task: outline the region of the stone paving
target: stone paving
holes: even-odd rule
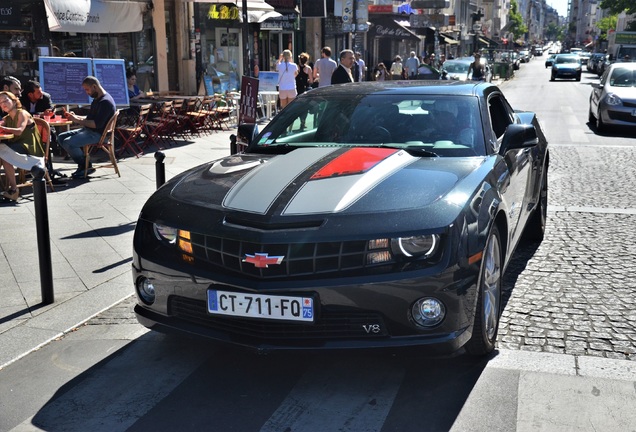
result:
[[[593,147],[553,146],[551,150],[549,209],[546,237],[541,244],[520,244],[504,278],[504,304],[499,335],[499,348],[507,349],[636,360],[636,280],[634,266],[636,255],[636,180],[636,171],[629,161],[636,160],[636,148],[608,148],[606,152]],[[91,321],[87,325],[135,322],[132,310],[136,298],[131,297]]]
[[[551,159],[548,224],[545,239],[540,245],[520,245],[504,279],[505,293],[504,297],[505,307],[502,315],[498,345],[503,348],[636,360],[636,282],[634,266],[636,254],[636,196],[635,179],[636,171],[631,163],[636,157],[636,148],[552,146]]]

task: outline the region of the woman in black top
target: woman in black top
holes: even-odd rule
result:
[[[310,55],[304,52],[299,55],[299,72],[295,78],[296,82],[296,86],[298,95],[303,93],[310,89],[313,82],[313,78],[312,68],[307,65]],[[305,129],[305,122],[307,114],[305,113],[301,118],[301,129]]]
[[[472,81],[481,81],[485,80],[485,76],[484,65],[480,61],[480,57],[481,57],[479,53],[474,53],[474,61],[469,65],[468,74],[472,71]]]

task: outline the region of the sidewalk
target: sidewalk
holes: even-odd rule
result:
[[[89,180],[70,180],[63,185],[55,185],[55,193],[47,187],[47,196],[55,303],[42,306],[34,205],[31,189],[25,189],[18,203],[0,203],[0,279],[0,369],[41,346],[71,330],[134,292],[131,276],[132,239],[137,218],[144,203],[156,188],[154,151],[139,158],[126,156],[119,161],[120,179],[111,168],[98,169]],[[217,132],[164,150],[166,180],[187,169],[229,154],[229,137],[235,130]],[[54,158],[54,167],[69,176],[77,168],[72,162]]]

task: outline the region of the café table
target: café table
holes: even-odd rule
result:
[[[263,102],[265,106],[266,120],[271,120],[273,116],[273,111],[277,110],[276,109],[276,104],[278,96],[278,91],[259,91],[259,95],[261,95]]]

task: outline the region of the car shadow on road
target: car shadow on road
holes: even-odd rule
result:
[[[512,258],[504,275],[502,283],[502,300],[501,311],[503,312],[512,294],[515,285],[518,279],[540,246],[541,242],[531,242],[524,239],[518,246]]]
[[[309,430],[306,425],[323,425],[318,430],[409,430],[425,425],[425,430],[449,430],[456,421],[487,364],[488,359],[478,359],[462,355],[448,358],[431,358],[416,349],[403,350],[314,352],[277,352],[266,355],[177,335],[161,335],[151,331],[115,351],[59,388],[33,417],[31,423],[42,430],[95,431],[137,431],[212,430],[257,431]],[[81,345],[65,351],[81,353]]]

